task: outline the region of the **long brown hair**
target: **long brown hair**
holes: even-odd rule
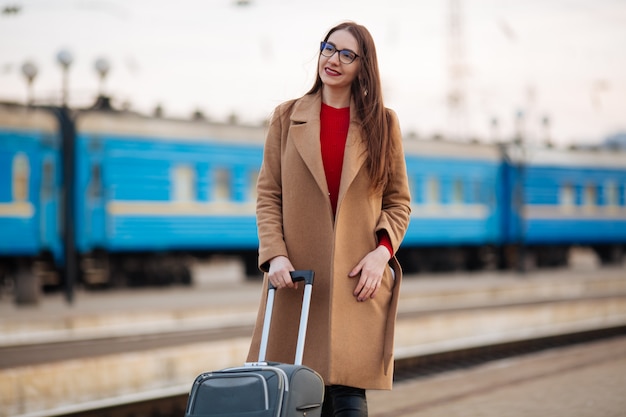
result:
[[[362,132],[367,150],[367,163],[373,191],[382,190],[386,185],[393,172],[393,166],[388,161],[392,145],[390,138],[390,116],[384,106],[376,51],[374,42],[370,33],[364,26],[348,21],[332,27],[323,40],[326,41],[334,31],[345,30],[351,33],[359,44],[361,64],[360,69],[351,86],[351,94],[355,104],[358,117],[362,123]],[[318,72],[315,83],[307,94],[313,94],[319,92],[322,88],[323,84]]]

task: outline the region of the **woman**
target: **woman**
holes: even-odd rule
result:
[[[263,163],[258,181],[257,220],[259,239],[259,266],[265,273],[265,287],[248,359],[257,360],[266,298],[267,280],[278,288],[267,355],[269,361],[293,362],[302,294],[291,281],[289,271],[296,269],[312,269],[316,273],[303,363],[321,374],[327,386],[322,416],[367,416],[366,389],[391,389],[393,368],[393,336],[402,271],[394,255],[407,229],[410,213],[410,198],[400,131],[395,113],[384,107],[374,42],[367,28],[347,21],[331,29],[321,44],[316,83],[304,97],[279,105],[272,115],[265,146]]]

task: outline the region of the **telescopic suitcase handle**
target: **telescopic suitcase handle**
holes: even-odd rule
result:
[[[314,280],[314,271],[310,270],[296,270],[290,272],[291,277],[293,283],[305,281],[305,285],[308,284],[312,285]],[[268,283],[268,290],[277,289],[272,283]]]
[[[312,293],[312,287],[314,279],[314,271],[310,270],[298,270],[289,272],[293,282],[305,281],[305,284],[300,321],[294,364],[298,365],[302,365],[305,340]],[[268,282],[268,293],[262,334],[258,362],[264,362],[265,360],[269,337],[269,333],[273,309],[276,287]]]

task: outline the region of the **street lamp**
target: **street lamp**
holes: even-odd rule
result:
[[[99,95],[102,96],[104,95],[104,82],[107,75],[110,69],[110,64],[107,59],[103,58],[98,58],[95,62],[94,66],[99,75],[100,78]]]
[[[62,107],[55,112],[60,123],[62,138],[62,159],[63,197],[63,209],[64,235],[63,239],[64,247],[64,277],[67,302],[71,304],[74,298],[74,286],[77,280],[77,264],[75,235],[74,206],[75,189],[73,180],[75,176],[75,126],[68,107],[68,82],[69,68],[73,61],[73,56],[67,49],[61,49],[56,56],[57,62],[61,65],[63,73],[62,88]]]
[[[67,50],[63,49],[56,54],[57,61],[61,66],[63,71],[62,92],[62,106],[67,108],[68,96],[68,80],[69,68],[73,61],[73,57],[71,53]]]
[[[27,96],[27,105],[32,107],[33,101],[33,96],[32,85],[35,78],[38,72],[38,68],[34,63],[30,61],[26,61],[21,68],[22,73],[25,77],[27,81],[27,89],[28,87]]]

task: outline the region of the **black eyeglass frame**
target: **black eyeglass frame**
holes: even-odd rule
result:
[[[344,49],[340,50],[333,44],[329,42],[322,41],[320,44],[320,53],[324,56],[330,58],[336,53],[340,54],[339,55],[339,61],[344,64],[350,64],[360,57],[360,56],[353,51],[349,49]],[[324,53],[328,45],[332,47],[333,51],[329,56]],[[348,53],[355,56],[351,60],[351,56],[346,56],[345,53]],[[350,60],[349,61],[342,60],[342,58]]]

